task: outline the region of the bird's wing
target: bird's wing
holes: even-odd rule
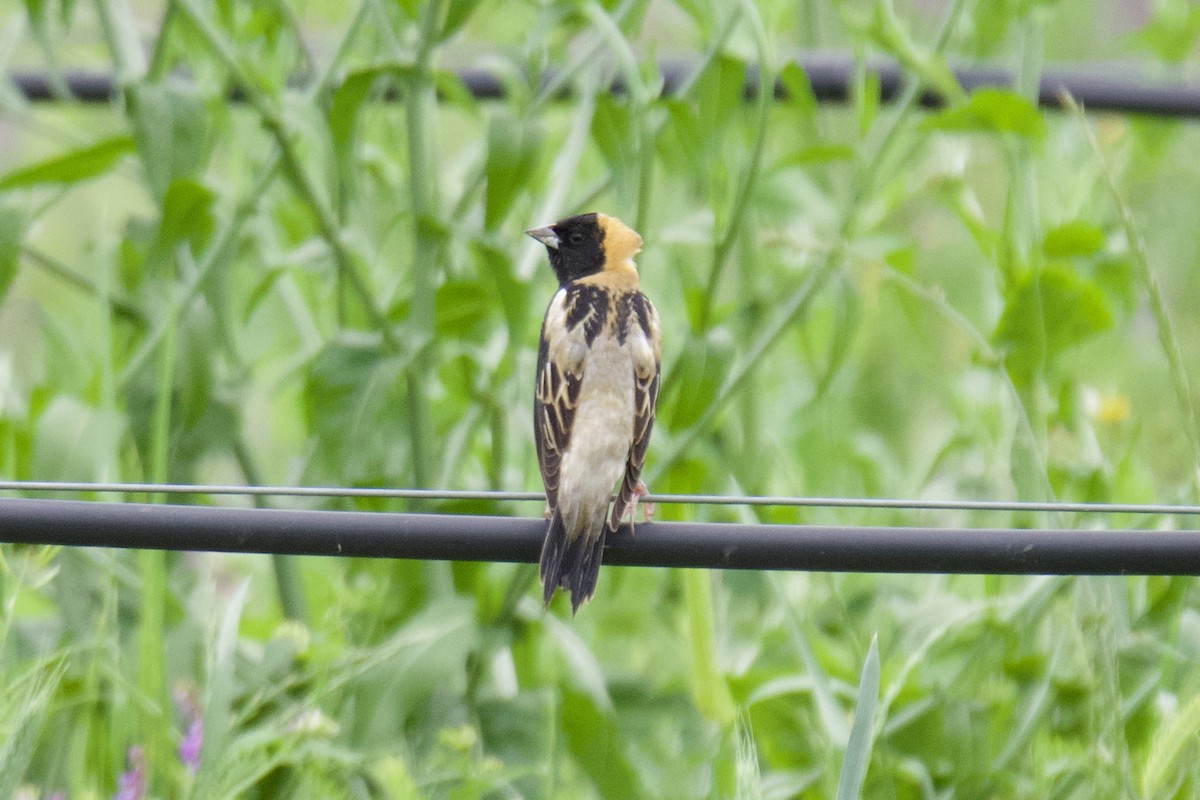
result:
[[[609,529],[615,531],[634,501],[642,470],[654,421],[659,384],[661,352],[659,319],[653,304],[638,291],[631,295],[632,309],[629,338],[634,367],[634,413],[633,436],[622,481],[609,523]]]
[[[534,410],[535,440],[539,464],[550,509],[556,508],[562,456],[568,446],[574,422],[588,349],[589,332],[594,328],[593,318],[603,315],[603,309],[596,304],[591,292],[581,292],[572,287],[557,292],[548,307],[540,335]]]

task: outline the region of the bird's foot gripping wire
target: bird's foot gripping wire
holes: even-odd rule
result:
[[[634,524],[640,499],[650,493],[644,482],[639,480],[633,491],[633,495],[622,521],[628,522],[630,529],[630,534],[634,535]],[[641,503],[643,522],[651,522],[656,509],[655,504],[647,501]]]
[[[631,520],[636,511],[638,502],[641,498],[650,494],[650,493],[644,482],[639,479],[638,483],[634,491],[633,507],[631,510]],[[641,504],[643,515],[643,522],[651,522],[656,511],[656,504],[650,501],[646,501]]]

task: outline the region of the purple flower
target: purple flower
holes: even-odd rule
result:
[[[142,748],[138,746],[132,746],[127,752],[127,769],[119,778],[118,791],[113,795],[113,800],[143,800],[145,793],[145,769],[144,754]]]
[[[198,716],[194,716],[189,723],[184,737],[180,743],[178,750],[180,761],[193,773],[198,770],[203,739],[202,719]]]

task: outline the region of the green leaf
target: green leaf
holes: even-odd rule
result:
[[[221,781],[222,766],[229,758],[228,752],[234,732],[234,702],[236,691],[236,661],[239,625],[250,582],[247,577],[234,591],[220,620],[209,654],[210,661],[207,665],[206,694],[203,705],[203,727],[204,733],[196,779],[194,796],[203,797],[214,796]]]
[[[878,700],[881,669],[876,635],[872,637],[870,647],[861,672],[854,720],[847,745],[836,796],[837,800],[858,800],[869,764],[873,741],[874,716]]]
[[[1028,139],[1039,139],[1045,134],[1046,124],[1038,110],[1030,101],[1009,90],[988,87],[975,90],[966,101],[932,115],[921,124],[927,130],[1002,132],[1015,134]]]
[[[0,302],[2,302],[17,273],[21,245],[24,233],[24,213],[14,205],[0,203]]]
[[[697,114],[701,130],[705,136],[705,144],[710,153],[729,122],[742,103],[746,77],[746,66],[742,61],[726,56],[721,56],[715,59],[699,80],[697,91]]]
[[[492,231],[504,220],[518,194],[530,185],[530,176],[537,164],[542,138],[540,128],[531,122],[519,119],[506,112],[495,115],[490,121],[488,132],[488,148],[486,165],[485,226]]]
[[[481,274],[490,280],[491,287],[499,300],[512,340],[519,342],[524,335],[531,320],[530,295],[530,284],[522,281],[514,274],[514,266],[507,252],[479,241],[474,241],[473,251],[477,257]]]
[[[69,184],[96,177],[105,173],[123,156],[134,150],[135,142],[133,137],[125,135],[108,138],[96,143],[32,165],[16,169],[0,179],[0,190],[46,184]]]
[[[795,61],[789,61],[779,72],[778,80],[784,89],[787,103],[802,111],[807,116],[815,116],[818,109],[818,104],[806,72],[802,66]]]
[[[380,480],[395,456],[392,451],[404,440],[400,430],[407,406],[403,377],[409,362],[406,358],[384,354],[379,343],[338,340],[327,345],[309,366],[305,387],[305,408],[309,428],[318,443],[321,461],[341,479],[351,483]]]
[[[1004,310],[993,337],[995,343],[1007,351],[1006,364],[1017,383],[1027,382],[1041,367],[1069,348],[1108,328],[1112,322],[1112,314],[1106,297],[1098,287],[1084,280],[1074,272],[1059,266],[1050,265],[1035,275],[1027,274],[1019,279],[1009,293]]]
[[[450,279],[437,288],[435,300],[435,328],[439,337],[481,340],[487,337],[491,328],[491,315],[495,308],[494,298],[479,282]]]
[[[394,70],[389,67],[373,67],[352,72],[346,76],[332,93],[327,119],[328,128],[336,152],[340,155],[350,147],[358,119],[359,110],[373,88],[382,76],[394,74]]]
[[[719,390],[732,363],[733,344],[728,332],[721,328],[712,330],[703,340],[692,339],[687,342],[682,353],[676,375],[671,376],[671,380],[664,383],[664,389],[659,401],[659,408],[662,415],[672,430],[681,430],[693,424],[708,407]]]
[[[705,135],[695,109],[691,104],[676,98],[668,98],[662,101],[667,111],[667,122],[656,139],[657,147],[657,155],[671,172],[702,174],[708,170],[703,154]]]
[[[1079,256],[1088,256],[1097,252],[1104,246],[1104,234],[1098,227],[1082,220],[1075,220],[1059,226],[1047,232],[1044,238],[1042,248],[1046,256],[1055,259],[1062,259]]]
[[[1200,9],[1192,7],[1190,3],[1174,2],[1155,3],[1156,10],[1151,20],[1134,36],[1136,41],[1155,53],[1161,60],[1171,63],[1181,62],[1190,55],[1200,34]]]
[[[52,400],[38,418],[34,435],[32,473],[42,480],[85,481],[97,479],[111,455],[116,453],[125,427],[124,419],[114,411],[95,408],[70,395],[60,394]]]
[[[849,145],[829,143],[819,143],[801,148],[785,156],[776,166],[780,167],[795,166],[853,160],[856,152]]]
[[[130,88],[128,98],[137,149],[150,185],[158,196],[163,196],[173,180],[186,177],[195,177],[207,160],[208,121],[201,94],[196,88],[174,82],[138,84]]]
[[[215,198],[213,192],[201,184],[189,179],[181,179],[172,181],[163,198],[162,214],[156,235],[147,257],[147,269],[160,268],[172,261],[176,248],[181,244],[185,244],[194,252],[199,251],[208,240],[214,228],[212,209]]]
[[[595,785],[602,798],[627,798],[644,796],[645,792],[625,751],[625,738],[620,735],[611,712],[602,711],[586,693],[569,691],[563,691],[560,725],[570,751],[578,765]]]
[[[479,4],[479,0],[450,0],[443,22],[440,34],[442,40],[450,38],[462,28]]]
[[[628,99],[603,94],[596,98],[596,105],[592,123],[592,139],[609,165],[621,174],[629,173],[635,152],[631,127],[631,117]]]

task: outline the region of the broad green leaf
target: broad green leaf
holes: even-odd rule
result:
[[[789,61],[779,72],[778,80],[784,89],[786,96],[785,102],[800,110],[805,116],[812,117],[816,115],[818,108],[818,104],[807,75],[803,67],[795,61]]]
[[[475,241],[472,248],[477,257],[481,275],[485,276],[499,301],[513,341],[520,341],[536,315],[540,315],[541,309],[532,309],[530,305],[530,284],[523,282],[516,277],[513,264],[507,252],[479,241]]]
[[[923,122],[922,127],[927,130],[970,131],[1012,133],[1028,139],[1039,139],[1045,134],[1046,124],[1038,110],[1029,100],[1009,90],[988,87],[975,90],[966,101],[932,115]]]
[[[705,134],[693,105],[682,100],[667,97],[662,103],[667,111],[667,122],[663,127],[656,139],[658,157],[671,172],[690,174],[698,177],[705,174],[711,165],[707,164],[703,155]]]
[[[879,695],[880,675],[880,662],[876,635],[872,637],[871,644],[861,672],[854,718],[846,748],[838,785],[837,800],[859,800],[866,775],[873,745],[874,718]]]
[[[332,93],[327,119],[331,139],[339,156],[351,146],[361,106],[381,77],[394,74],[394,70],[389,67],[373,67],[355,71],[347,75]]]
[[[596,105],[592,123],[592,139],[614,172],[621,174],[628,173],[633,166],[635,152],[631,124],[631,117],[628,99],[604,94],[596,97]]]
[[[712,154],[726,126],[743,103],[746,75],[746,64],[741,61],[724,55],[716,58],[700,77],[697,88],[697,114],[707,153]]]
[[[0,302],[2,302],[17,273],[20,250],[24,233],[25,216],[16,206],[0,202]]]
[[[1171,2],[1155,3],[1155,11],[1150,21],[1139,31],[1135,34],[1135,40],[1153,52],[1162,60],[1171,63],[1177,63],[1186,59],[1193,51],[1197,40],[1200,36],[1200,8],[1194,8],[1191,3]]]
[[[684,347],[676,374],[671,375],[669,381],[664,382],[658,405],[660,415],[673,430],[681,430],[693,424],[712,402],[731,366],[733,354],[733,343],[726,331],[719,328],[709,333],[703,340],[690,339]]]
[[[1112,322],[1112,314],[1106,297],[1100,289],[1064,267],[1051,265],[1034,275],[1027,274],[1019,278],[1006,299],[1005,307],[993,337],[995,343],[1006,351],[1006,363],[1014,378],[1020,383],[1027,381],[1045,364],[1049,363],[1064,351],[1108,328]]]
[[[162,214],[155,238],[147,257],[147,268],[152,269],[161,269],[172,261],[177,247],[184,243],[193,252],[199,252],[208,240],[214,228],[212,209],[215,197],[209,188],[190,179],[179,179],[171,182],[162,201]]]
[[[129,89],[128,101],[138,153],[150,185],[159,197],[165,194],[173,180],[196,177],[208,158],[208,121],[201,95],[197,89],[177,82],[136,84]]]
[[[495,308],[494,298],[479,282],[460,280],[449,280],[437,288],[435,303],[435,328],[439,337],[482,340],[489,336],[491,314]]]
[[[588,697],[596,709],[603,713],[609,714],[613,713],[613,703],[609,694],[603,670],[596,656],[572,626],[549,613],[545,618],[544,622],[552,640],[565,660],[570,682],[574,688]]]
[[[602,798],[632,798],[646,795],[633,766],[624,750],[627,741],[620,735],[611,711],[601,710],[587,694],[566,690],[561,697],[560,729],[566,740],[567,746],[576,763],[594,784]]]
[[[450,38],[463,27],[479,4],[479,0],[450,0],[443,21],[439,37],[443,40]]]
[[[385,354],[378,343],[335,340],[326,346],[309,366],[305,384],[304,406],[310,431],[321,448],[320,460],[347,482],[379,481],[394,458],[400,457],[394,451],[406,441],[403,426],[407,404],[403,377],[409,362],[404,357]]]
[[[554,723],[556,712],[553,693],[548,688],[534,691],[523,691],[515,697],[488,699],[476,705],[483,748],[489,755],[498,758],[518,775],[514,788],[524,797],[537,797],[544,783],[539,776],[554,757],[556,730]],[[415,791],[411,796],[419,797]]]
[[[533,122],[516,118],[508,113],[499,113],[490,120],[488,132],[488,148],[486,165],[485,226],[490,230],[497,228],[504,220],[518,194],[529,189],[533,171],[536,167],[541,146],[542,137],[540,128]]]
[[[114,136],[85,147],[10,172],[0,180],[0,190],[47,184],[69,184],[96,177],[109,171],[121,157],[133,151],[136,145],[132,136]]]
[[[123,418],[113,411],[96,408],[70,395],[60,394],[53,399],[38,418],[33,441],[33,473],[41,480],[80,481],[96,480],[105,461],[115,453],[126,426]]]
[[[1047,232],[1043,241],[1043,252],[1049,257],[1055,259],[1064,259],[1079,256],[1086,256],[1094,254],[1104,246],[1104,234],[1098,227],[1084,220],[1075,220],[1053,228]]]

